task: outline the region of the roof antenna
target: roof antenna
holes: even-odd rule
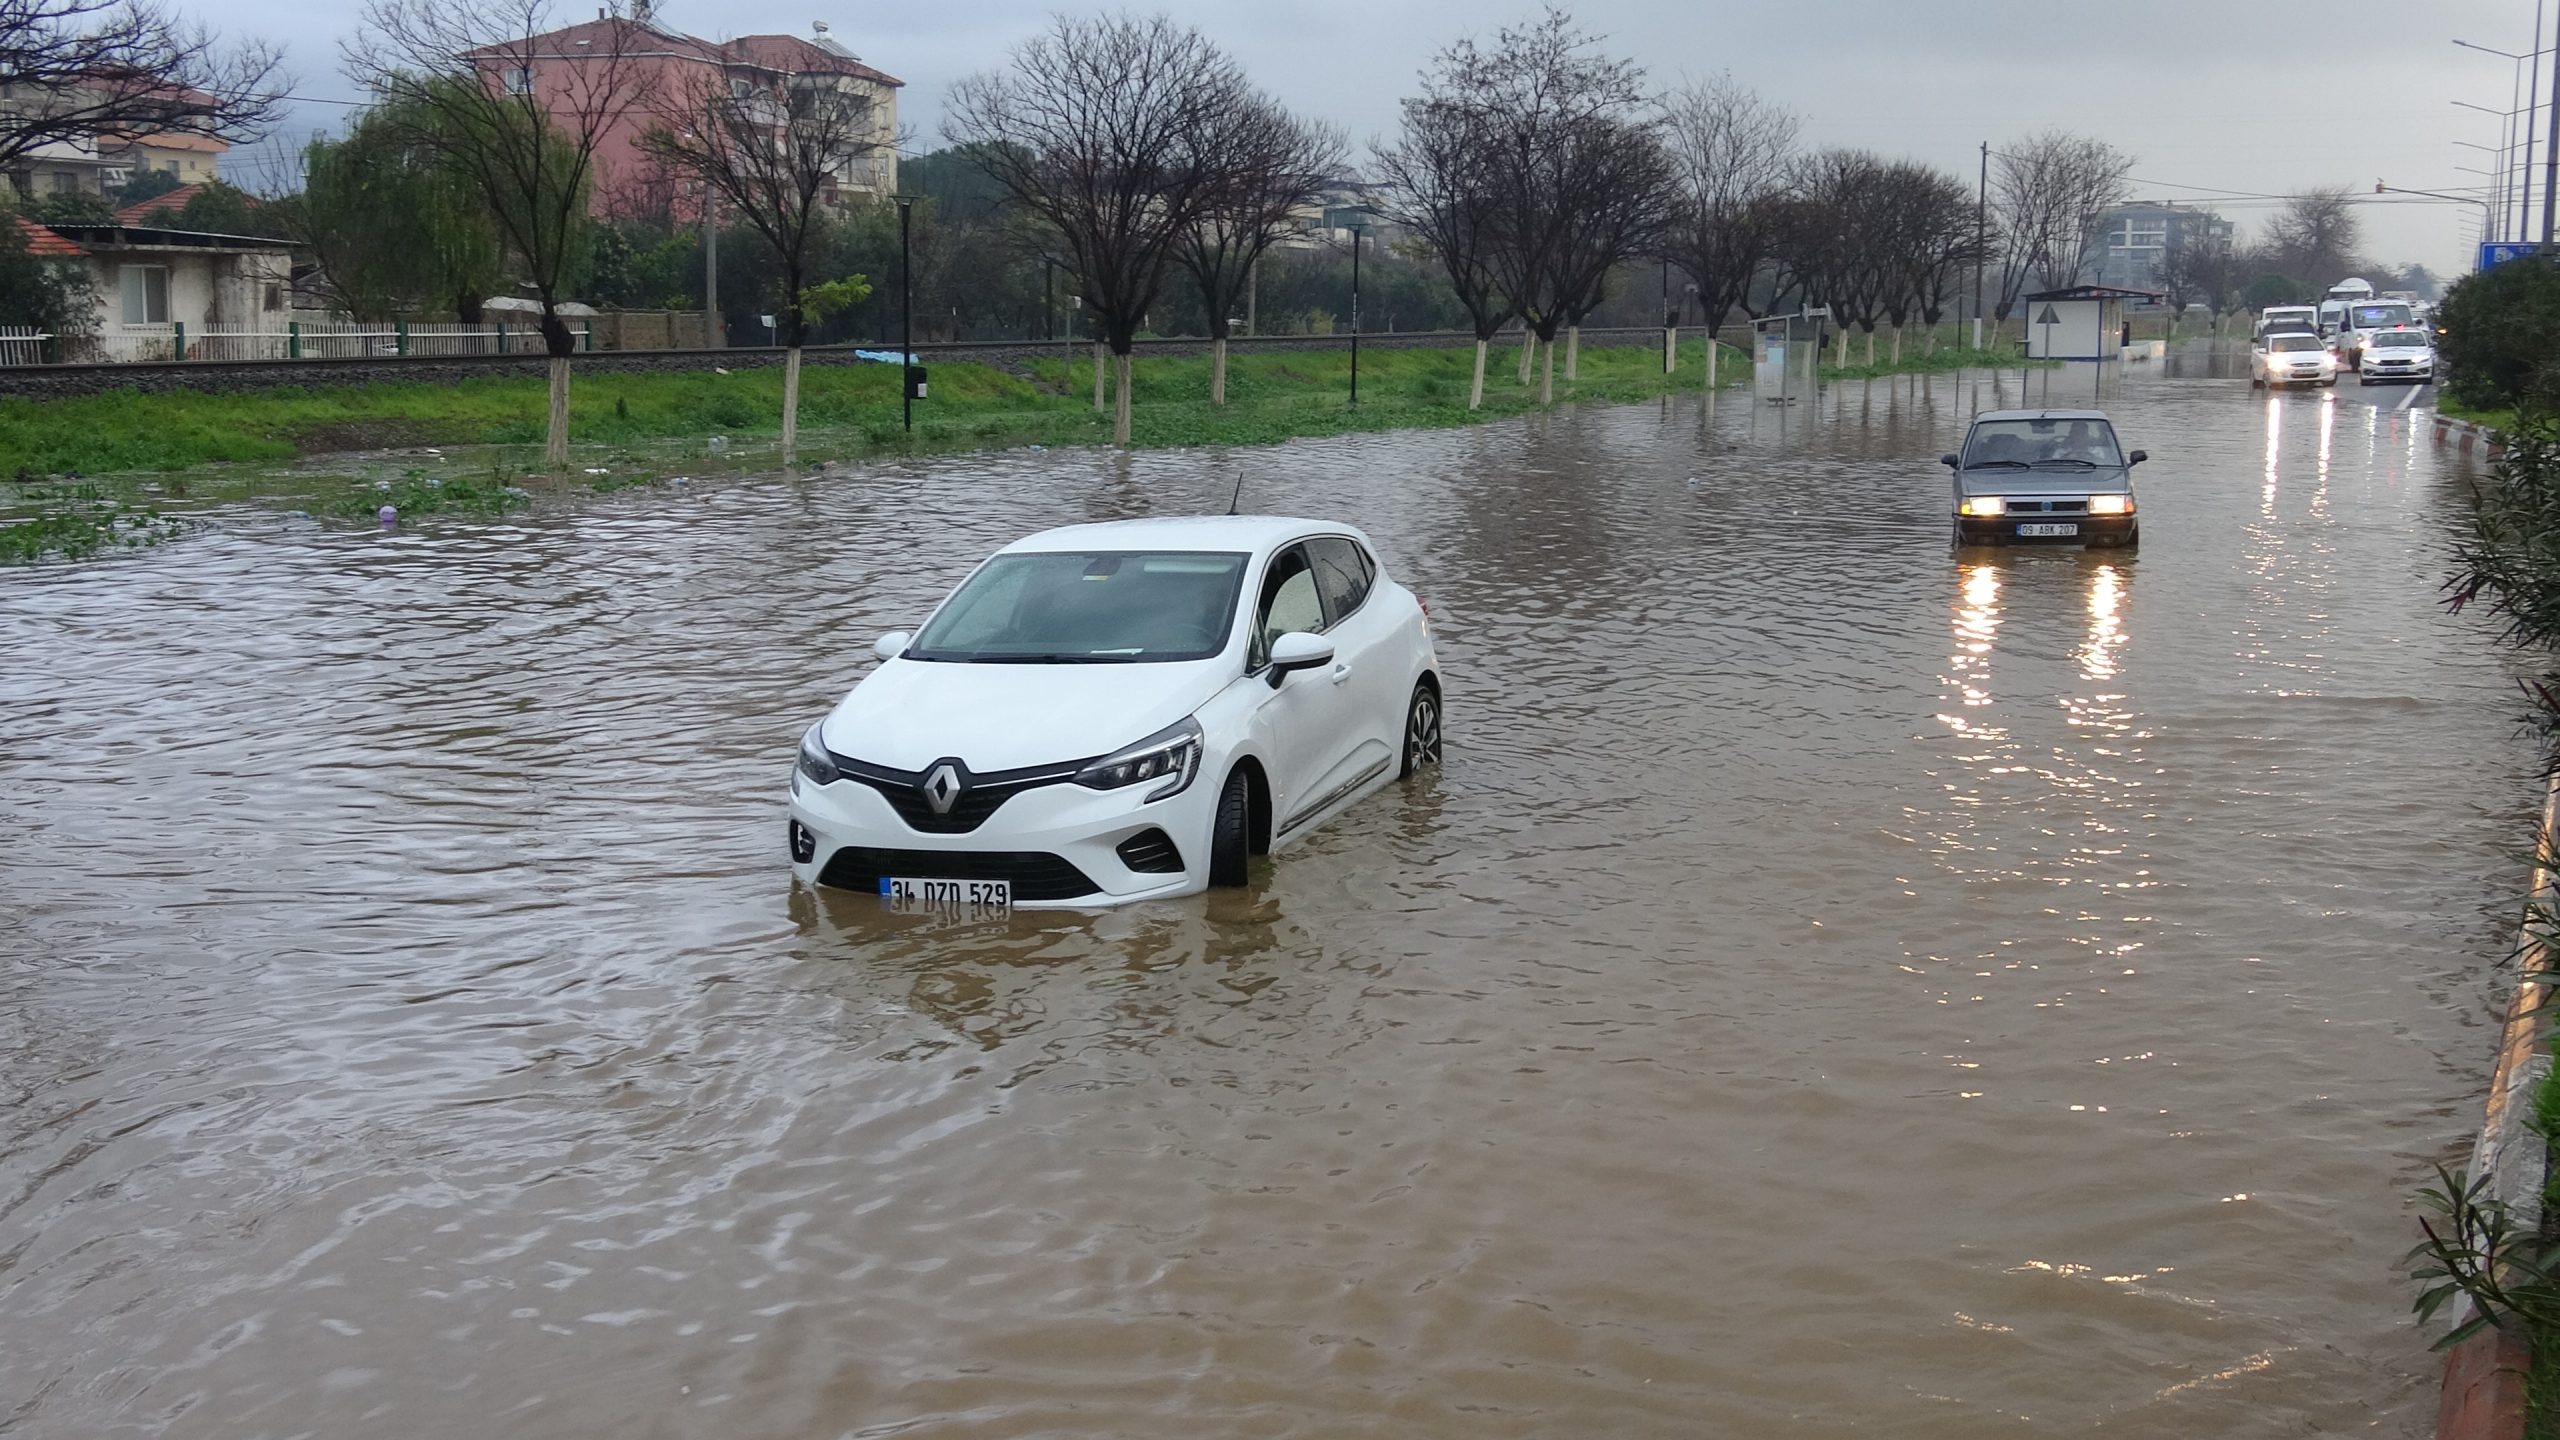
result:
[[[1244,480],[1244,474],[1240,468],[1237,478],[1229,509],[1225,515],[1232,517],[1238,515],[1238,506],[1240,502],[1241,491]]]

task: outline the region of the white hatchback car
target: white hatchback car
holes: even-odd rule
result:
[[[1438,761],[1442,740],[1442,684],[1424,606],[1385,573],[1359,530],[1317,519],[1205,517],[1112,522],[1054,529],[1008,545],[970,574],[915,632],[882,636],[879,666],[804,737],[791,786],[789,840],[795,876],[806,883],[879,894],[893,907],[986,915],[1018,907],[1095,907],[1244,883],[1249,858],[1294,842],[1380,786]]]

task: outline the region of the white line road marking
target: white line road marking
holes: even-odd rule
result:
[[[2404,412],[2411,406],[2422,391],[2432,387],[2424,386],[2412,386],[2404,394],[2402,400],[2394,408],[2394,412]]]

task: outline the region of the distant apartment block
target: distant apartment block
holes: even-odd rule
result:
[[[2094,284],[2133,289],[2158,289],[2161,260],[2172,247],[2196,239],[2232,240],[2236,226],[2209,210],[2160,200],[2129,203],[2110,211],[2103,220]]]
[[[816,22],[811,39],[781,34],[750,35],[726,42],[709,41],[660,27],[645,4],[630,17],[608,16],[467,54],[492,85],[510,94],[528,95],[556,116],[595,86],[598,66],[621,65],[635,91],[665,99],[720,87],[739,98],[815,84],[836,86],[870,101],[872,152],[847,161],[827,196],[839,204],[858,196],[887,196],[897,189],[897,95],[904,82],[865,63],[833,39],[825,22]],[[668,181],[642,141],[666,116],[644,104],[623,115],[597,146],[594,208],[608,213],[663,193]]]

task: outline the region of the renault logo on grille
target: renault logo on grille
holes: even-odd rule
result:
[[[918,785],[935,815],[948,815],[965,788],[958,769],[954,763],[948,761],[937,764]]]

